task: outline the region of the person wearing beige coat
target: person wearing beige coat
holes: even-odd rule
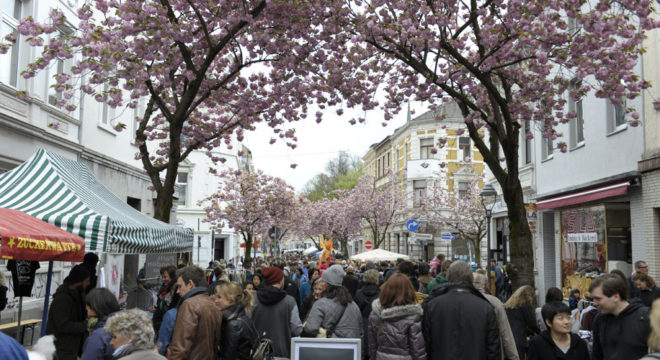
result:
[[[474,287],[481,292],[491,304],[494,308],[499,331],[502,359],[509,360],[520,360],[517,350],[514,337],[502,302],[496,297],[485,292],[485,287],[487,280],[486,275],[474,272],[473,274],[474,278]]]

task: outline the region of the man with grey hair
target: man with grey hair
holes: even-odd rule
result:
[[[633,279],[632,281],[632,276],[635,272],[640,271],[645,273],[648,274],[649,270],[648,265],[645,261],[641,260],[639,260],[634,263],[634,269],[633,274],[629,275],[627,279],[628,280],[631,291],[631,298],[635,298],[640,296],[640,291],[635,285]]]
[[[449,285],[434,292],[423,304],[424,313],[423,318],[423,333],[425,340],[427,353],[430,360],[453,359],[463,360],[480,359],[494,360],[501,359],[498,325],[493,307],[481,293],[474,288],[472,271],[467,263],[463,261],[457,261],[452,263],[447,272]]]
[[[481,292],[494,308],[499,332],[499,336],[502,358],[506,360],[519,360],[519,356],[517,350],[514,337],[511,329],[503,303],[496,297],[485,292],[485,288],[488,279],[485,274],[474,272],[473,275],[473,284],[476,289]]]

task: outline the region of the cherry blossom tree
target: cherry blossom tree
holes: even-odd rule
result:
[[[341,245],[341,249],[344,257],[348,257],[348,242],[351,236],[358,234],[361,229],[361,221],[362,217],[358,207],[353,203],[347,192],[339,191],[334,198],[324,199],[313,201],[306,200],[303,209],[303,215],[299,225],[299,235],[310,238],[319,249],[321,248],[316,240],[317,235],[326,238],[332,238]]]
[[[264,236],[268,236],[271,240],[270,252],[273,253],[279,252],[281,242],[285,237],[294,233],[303,215],[302,211],[304,203],[304,198],[297,196],[291,186],[285,183],[280,178],[274,178],[274,182],[279,182],[280,190],[278,193],[269,195],[265,198],[269,201],[268,208],[272,226]],[[277,231],[271,232],[272,227],[277,227]]]
[[[477,177],[471,180],[468,184],[467,191],[463,194],[458,194],[447,187],[445,177],[439,176],[435,179],[433,186],[429,188],[429,192],[423,202],[421,208],[430,223],[436,223],[445,228],[448,228],[456,232],[461,238],[466,240],[472,245],[475,255],[475,260],[479,265],[481,262],[481,241],[486,237],[487,225],[484,206],[481,201],[479,182],[483,181],[483,177]]]
[[[529,121],[547,138],[562,140],[555,127],[576,118],[576,113],[567,108],[568,97],[576,101],[591,93],[620,105],[622,98],[633,98],[650,85],[638,75],[637,64],[646,30],[657,28],[660,22],[653,19],[654,2],[647,0],[478,0],[465,1],[445,0],[354,0],[347,1],[334,19],[344,28],[351,49],[345,54],[335,54],[324,65],[356,80],[344,85],[351,102],[360,103],[381,85],[388,99],[379,105],[386,113],[386,120],[398,112],[408,99],[430,102],[431,108],[445,101],[455,101],[462,111],[468,133],[503,190],[503,198],[507,205],[510,230],[511,275],[514,286],[533,283],[533,258],[531,234],[526,218],[522,189],[519,177],[519,142],[523,136],[531,137],[533,133],[523,130]],[[630,125],[637,125],[640,115],[632,109],[625,109]],[[567,149],[565,142],[555,142],[561,152]]]
[[[357,185],[348,194],[346,198],[355,208],[356,213],[361,215],[362,220],[370,230],[372,239],[374,244],[374,248],[378,248],[384,243],[387,232],[394,223],[402,220],[402,216],[406,203],[406,195],[400,184],[396,182],[395,175],[390,171],[384,184],[377,184],[377,180],[371,175],[366,175],[360,178]]]
[[[309,73],[306,69],[324,61],[331,33],[339,30],[320,25],[332,14],[326,0],[293,1],[285,0],[202,1],[198,0],[97,0],[85,2],[77,12],[78,19],[66,19],[60,10],[54,9],[44,22],[29,17],[21,20],[17,28],[20,38],[10,34],[0,46],[0,53],[6,52],[11,42],[20,41],[30,46],[41,47],[40,56],[23,71],[22,76],[29,79],[59,59],[73,59],[74,65],[70,72],[56,74],[54,88],[61,96],[58,105],[71,112],[74,108],[79,90],[112,107],[139,107],[139,125],[135,137],[139,150],[138,156],[156,191],[155,218],[165,221],[169,220],[179,163],[195,150],[205,150],[214,160],[225,161],[211,154],[212,149],[222,144],[231,145],[232,134],[241,142],[245,130],[252,130],[257,122],[264,122],[274,129],[273,142],[280,138],[295,148],[296,133],[285,124],[307,117],[308,104],[316,100],[320,104],[336,105],[339,94],[327,93],[320,84],[328,80],[324,72]],[[58,27],[79,21],[78,30],[70,34],[58,33]],[[116,122],[115,128],[120,131],[125,125]],[[25,98],[31,95],[22,90],[19,95]]]
[[[250,264],[252,260],[251,254],[252,244],[256,235],[266,234],[269,228],[277,224],[285,224],[295,211],[297,200],[293,188],[283,180],[265,174],[261,171],[252,172],[228,170],[219,174],[221,179],[218,191],[200,202],[207,214],[207,220],[214,229],[220,229],[226,224],[241,234],[245,244],[245,253],[244,264]]]

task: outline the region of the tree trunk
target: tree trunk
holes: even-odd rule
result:
[[[155,210],[154,218],[158,220],[162,221],[166,223],[170,223],[171,212],[173,205],[173,198],[174,188],[163,187],[160,192],[158,192],[156,197],[154,206]]]
[[[534,263],[532,243],[532,236],[527,219],[522,189],[521,184],[518,178],[508,177],[502,186],[504,199],[507,205],[507,211],[510,232],[509,243],[510,255],[511,261],[507,269],[514,290],[519,287],[525,285],[529,285],[534,286]]]
[[[480,244],[481,240],[477,235],[477,237],[469,239],[474,249],[475,259],[475,261],[479,267],[481,264],[481,253]]]
[[[249,268],[252,262],[251,252],[252,248],[252,235],[251,233],[247,233],[245,237],[245,254],[243,264],[244,268]]]
[[[342,253],[344,257],[344,259],[348,260],[349,256],[348,251],[348,243],[347,239],[339,239],[340,242],[342,247]]]

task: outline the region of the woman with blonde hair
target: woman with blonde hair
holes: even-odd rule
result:
[[[650,335],[647,341],[650,353],[639,360],[647,360],[660,359],[660,299],[654,301],[649,316],[650,325],[651,329]]]
[[[528,346],[528,339],[530,339],[535,335],[539,334],[540,332],[535,315],[535,292],[534,288],[528,285],[524,285],[516,290],[504,305],[514,338],[520,359],[524,359]]]
[[[218,285],[215,289],[213,299],[222,312],[222,335],[220,353],[220,359],[231,360],[251,360],[250,353],[255,341],[258,339],[258,333],[256,329],[252,324],[250,317],[252,306],[252,296],[248,290],[244,290],[238,283],[230,282]]]

